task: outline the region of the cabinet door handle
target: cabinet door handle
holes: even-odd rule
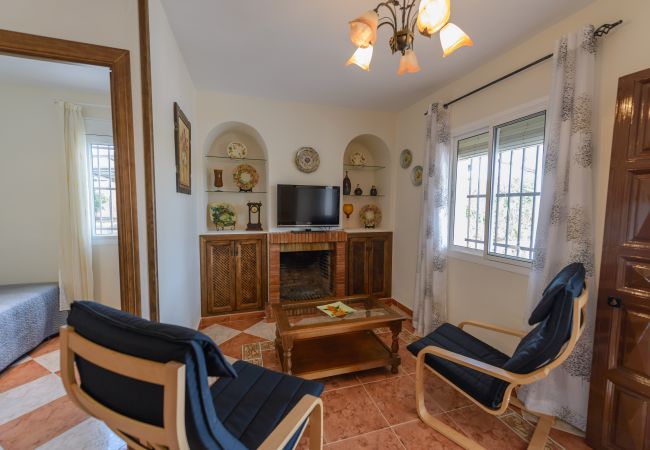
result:
[[[611,296],[607,298],[607,302],[610,307],[616,308],[620,308],[622,303],[622,302],[621,298]]]

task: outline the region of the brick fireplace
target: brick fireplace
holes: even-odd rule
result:
[[[345,288],[345,253],[347,237],[345,231],[328,231],[324,232],[297,232],[269,233],[269,303],[277,303],[282,301],[303,300],[335,296],[343,296]]]

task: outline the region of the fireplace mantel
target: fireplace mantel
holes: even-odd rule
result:
[[[282,301],[280,293],[280,256],[283,251],[304,251],[319,250],[326,246],[333,251],[333,264],[334,288],[335,296],[340,297],[345,295],[345,272],[347,232],[343,231],[325,231],[321,232],[274,232],[268,234],[269,250],[269,303],[278,303]]]

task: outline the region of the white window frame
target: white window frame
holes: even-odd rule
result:
[[[494,158],[495,148],[494,135],[495,129],[504,124],[521,119],[531,115],[545,111],[548,119],[548,100],[544,98],[529,103],[486,118],[456,129],[452,129],[452,143],[451,172],[449,190],[451,194],[449,200],[448,249],[450,257],[475,263],[482,264],[513,272],[528,275],[532,262],[507,256],[489,254],[490,230],[492,207],[492,194],[494,167]],[[457,158],[458,141],[480,134],[488,132],[488,174],[486,192],[484,244],[483,250],[473,249],[454,244],[454,229],[456,196]],[[545,148],[547,143],[548,121],[545,136]]]
[[[89,180],[90,200],[91,204],[90,206],[92,225],[92,239],[93,245],[112,245],[118,242],[118,233],[103,235],[99,235],[95,234],[94,219],[94,190],[92,172],[92,154],[90,149],[92,145],[114,145],[113,137],[108,135],[86,134],[86,146],[88,154],[88,174]]]

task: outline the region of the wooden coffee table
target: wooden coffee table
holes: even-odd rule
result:
[[[377,299],[364,296],[356,296],[334,299],[298,302],[287,302],[272,304],[273,312],[276,319],[276,337],[275,344],[280,356],[283,371],[308,379],[315,379],[391,365],[392,373],[397,373],[401,361],[398,354],[399,346],[398,338],[405,316],[387,306],[386,299]],[[340,300],[357,311],[342,318],[331,318],[315,307]],[[373,332],[373,329],[387,327],[392,331],[392,344],[390,348]]]

